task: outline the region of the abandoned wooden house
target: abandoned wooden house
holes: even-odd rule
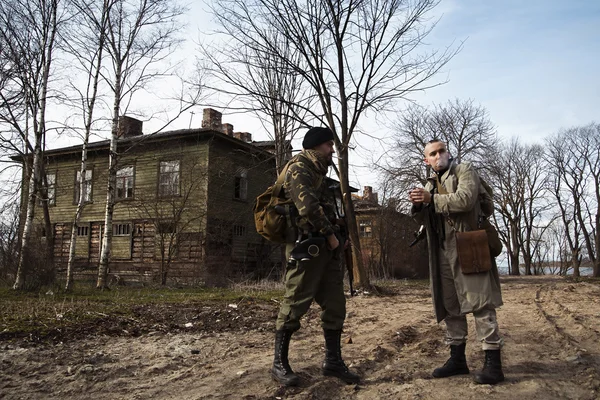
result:
[[[252,141],[250,133],[234,132],[232,124],[222,124],[221,113],[211,109],[204,109],[201,128],[177,130],[149,135],[142,135],[142,122],[129,117],[121,117],[119,122],[118,165],[115,205],[112,228],[113,240],[111,248],[110,275],[113,279],[128,281],[165,281],[218,285],[236,277],[268,273],[272,249],[255,231],[252,210],[254,198],[275,180],[275,160],[266,143]],[[109,140],[89,144],[87,169],[83,188],[79,185],[82,145],[45,151],[44,155],[50,216],[54,232],[54,264],[59,273],[66,268],[70,243],[70,235],[79,196],[84,196],[85,206],[77,227],[75,276],[93,278],[97,272],[106,202]],[[41,213],[37,215],[38,236],[45,236]]]

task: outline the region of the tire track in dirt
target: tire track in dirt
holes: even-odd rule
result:
[[[507,325],[500,321],[501,332],[506,325],[506,344],[503,351],[505,360],[505,375],[524,391],[529,386],[536,394],[535,398],[555,398],[578,399],[596,399],[598,387],[593,377],[597,375],[596,369],[581,362],[579,355],[581,351],[580,338],[567,329],[563,321],[555,311],[557,302],[564,296],[563,292],[553,294],[550,289],[556,287],[561,289],[567,286],[562,278],[552,277],[507,278],[514,290],[505,290],[505,304],[500,315],[511,315]],[[591,299],[584,296],[578,300],[583,307],[589,306]],[[574,289],[578,292],[582,289],[578,286]],[[527,358],[518,352],[526,353]],[[519,297],[513,297],[514,292]]]

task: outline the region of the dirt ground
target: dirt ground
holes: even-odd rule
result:
[[[290,349],[290,363],[303,381],[298,388],[282,388],[270,378],[268,371],[271,363],[274,321],[278,307],[277,299],[267,302],[243,301],[237,304],[196,305],[174,309],[157,307],[141,308],[138,317],[115,324],[62,335],[58,331],[52,339],[36,343],[35,338],[7,339],[0,341],[0,399],[11,399],[381,399],[600,399],[600,286],[596,283],[573,282],[557,277],[503,277],[504,304],[497,314],[505,343],[503,358],[506,382],[495,386],[474,384],[468,375],[439,380],[430,378],[431,371],[446,360],[448,352],[443,343],[443,328],[435,323],[428,289],[423,285],[399,282],[384,297],[365,294],[348,299],[343,352],[346,361],[363,379],[360,385],[346,385],[336,379],[320,376],[320,365],[324,352],[318,309],[314,306],[304,319],[302,329],[294,335]],[[469,316],[470,333],[466,356],[471,370],[481,368],[483,354],[474,337],[473,322]],[[145,316],[158,314],[162,322],[147,324]]]

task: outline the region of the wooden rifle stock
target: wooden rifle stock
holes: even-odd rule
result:
[[[353,272],[354,268],[353,259],[352,246],[351,242],[346,248],[346,241],[349,240],[349,233],[347,228],[347,224],[345,218],[340,219],[336,220],[336,224],[340,227],[340,234],[342,238],[342,243],[341,241],[340,246],[344,246],[343,249],[344,259],[346,267],[348,274],[349,287],[350,291],[350,296],[353,296],[355,294],[353,288]]]

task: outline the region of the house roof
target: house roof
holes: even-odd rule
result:
[[[212,137],[246,149],[252,151],[262,153],[266,156],[271,156],[273,155],[263,148],[262,142],[255,142],[251,143],[229,136],[222,132],[211,128],[198,128],[194,129],[185,129],[175,130],[145,135],[132,136],[118,139],[118,146],[153,143],[178,139],[205,138]],[[44,157],[53,157],[80,153],[82,149],[82,144],[77,145],[47,150],[44,151]],[[108,151],[111,140],[107,140],[88,143],[88,151]],[[14,155],[10,157],[16,161],[21,161],[22,155]]]

